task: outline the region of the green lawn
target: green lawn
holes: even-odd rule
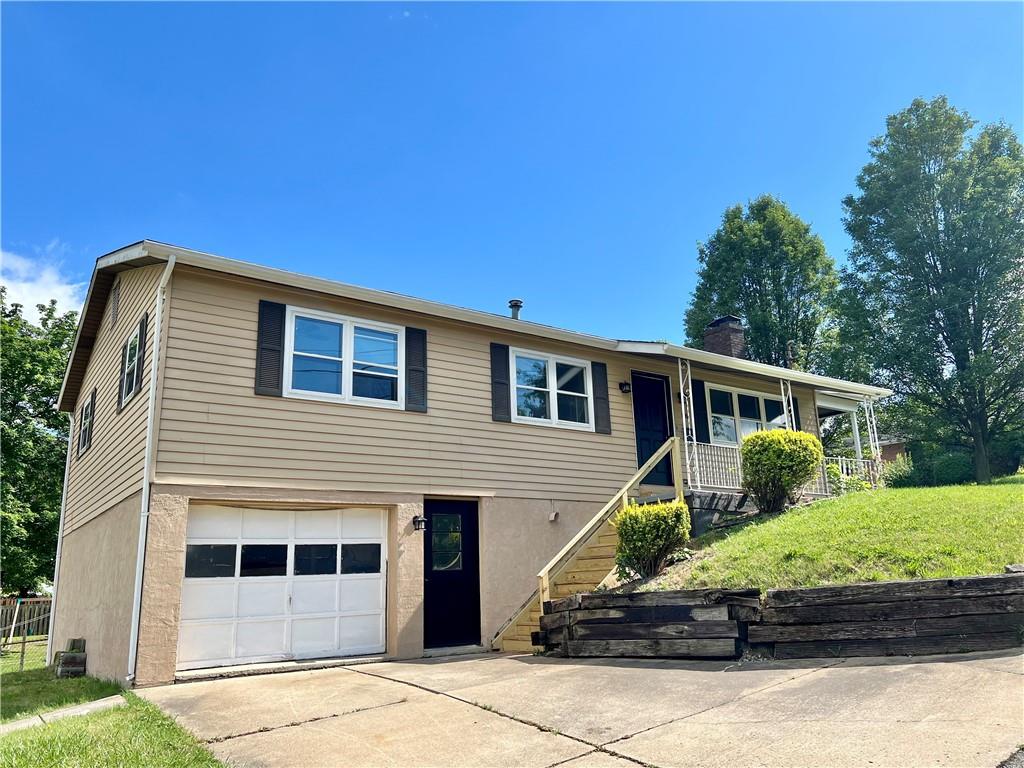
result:
[[[91,701],[118,693],[122,690],[118,684],[87,677],[56,679],[53,668],[39,667],[22,672],[6,672],[0,675],[0,722],[15,720],[37,713]]]
[[[673,566],[656,579],[636,587],[642,591],[708,587],[756,587],[762,589],[870,581],[933,578],[1001,573],[1007,564],[1024,562],[1024,476],[1018,475],[987,486],[970,485],[929,488],[887,489],[857,493],[793,509],[776,517],[709,539],[693,559]]]
[[[221,765],[203,745],[154,706],[127,692],[125,706],[89,715],[69,718],[15,732],[0,738],[0,766],[7,768],[93,768],[97,766],[115,766],[119,768],[214,768]]]

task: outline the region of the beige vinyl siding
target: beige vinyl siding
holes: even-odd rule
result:
[[[154,341],[153,336],[156,289],[163,267],[155,265],[126,271],[120,274],[120,294],[116,325],[112,324],[110,300],[105,308],[75,410],[75,426],[68,482],[65,525],[65,535],[140,490],[144,465],[146,417]],[[135,330],[145,312],[149,314],[146,344],[143,382],[139,391],[118,414],[117,403],[122,347]],[[77,456],[78,428],[82,406],[96,388],[96,409],[91,447],[81,456]]]
[[[603,501],[637,469],[630,397],[619,392],[617,382],[628,379],[630,367],[669,373],[668,365],[495,331],[186,269],[177,270],[171,295],[156,472],[161,482],[323,488],[424,493],[480,493],[525,498]],[[258,303],[261,299],[428,329],[428,413],[254,395],[253,391]],[[490,342],[607,362],[612,435],[543,426],[495,422],[491,420]]]

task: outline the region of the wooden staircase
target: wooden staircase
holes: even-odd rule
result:
[[[637,472],[563,549],[538,573],[539,587],[497,634],[492,642],[492,648],[496,650],[518,652],[541,652],[544,648],[532,645],[531,634],[540,631],[541,602],[584,592],[591,592],[612,575],[615,568],[615,550],[619,538],[611,520],[615,513],[630,502],[630,494],[656,465],[668,454],[672,454],[677,499],[683,499],[682,468],[679,440],[673,437],[666,441]]]

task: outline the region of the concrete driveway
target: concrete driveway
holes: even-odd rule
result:
[[[206,742],[220,759],[232,766],[349,766],[503,766],[589,768],[696,766],[979,766],[994,768],[1024,742],[1024,657],[1017,653],[994,652],[937,657],[770,662],[700,662],[606,659],[571,660],[497,654],[384,663],[181,684],[139,691]]]

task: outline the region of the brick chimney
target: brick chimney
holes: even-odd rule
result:
[[[709,352],[739,358],[746,358],[746,351],[745,330],[739,317],[732,315],[727,315],[714,320],[704,329],[704,349]]]

